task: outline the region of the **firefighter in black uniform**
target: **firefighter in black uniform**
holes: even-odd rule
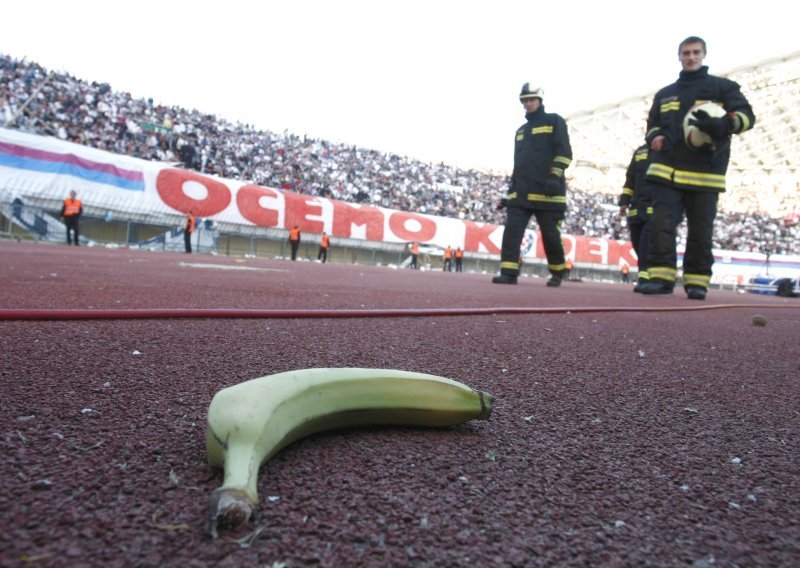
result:
[[[641,292],[640,286],[649,280],[649,275],[647,269],[647,258],[649,253],[651,226],[651,220],[653,211],[651,190],[653,184],[645,184],[644,180],[648,165],[649,149],[647,145],[642,145],[634,151],[632,158],[627,170],[624,187],[618,201],[621,216],[626,216],[632,245],[638,260],[638,277],[634,292]]]
[[[565,258],[560,229],[566,211],[566,185],[564,171],[572,162],[572,152],[566,122],[560,115],[545,112],[543,101],[544,93],[542,88],[528,82],[523,85],[519,98],[525,108],[527,122],[516,131],[514,166],[508,195],[497,207],[508,207],[502,243],[500,275],[493,278],[493,283],[506,284],[516,284],[520,269],[520,250],[523,237],[531,216],[535,216],[540,229],[551,277],[547,282],[547,286],[560,286],[565,268]]]
[[[681,42],[678,53],[682,68],[678,81],[656,92],[648,117],[646,140],[650,148],[650,162],[646,175],[647,182],[653,184],[654,207],[650,252],[647,263],[650,280],[639,287],[641,292],[647,294],[672,294],[677,275],[676,231],[684,213],[687,221],[688,234],[683,263],[683,285],[689,299],[705,299],[713,266],[712,235],[719,193],[725,190],[725,177],[730,155],[731,135],[741,133],[753,127],[755,119],[751,106],[736,83],[726,78],[710,75],[702,62],[706,55],[706,44],[700,37],[692,36]],[[712,144],[696,149],[689,146],[684,139],[683,120],[695,104],[712,101],[727,111],[722,117],[714,117],[702,110],[693,110],[688,122],[712,138]]]

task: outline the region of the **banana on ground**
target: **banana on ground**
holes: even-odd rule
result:
[[[216,539],[219,527],[235,527],[249,520],[258,506],[257,479],[259,468],[282,448],[307,435],[334,429],[371,425],[404,425],[442,427],[464,423],[474,419],[489,419],[494,399],[490,394],[473,389],[457,381],[434,375],[399,370],[356,368],[315,368],[291,371],[258,378],[220,390],[213,398],[208,409],[207,452],[210,464],[224,468],[224,483],[209,497],[209,516],[205,531]]]

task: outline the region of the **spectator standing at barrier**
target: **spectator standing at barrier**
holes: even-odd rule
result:
[[[645,176],[648,167],[649,147],[645,144],[635,150],[627,170],[624,186],[618,201],[620,216],[627,217],[627,222],[632,245],[638,260],[638,272],[637,283],[634,288],[634,292],[641,292],[641,286],[649,280],[647,268],[647,261],[649,253],[651,234],[651,222],[653,210],[652,201],[652,184],[645,183]]]
[[[82,214],[82,204],[81,200],[77,199],[77,195],[75,190],[71,190],[68,198],[64,200],[62,207],[61,214],[62,219],[66,227],[66,241],[68,245],[73,244],[72,240],[74,236],[74,245],[79,247],[79,219]]]
[[[185,253],[192,253],[192,247],[191,242],[192,236],[195,230],[196,224],[196,220],[193,214],[193,210],[189,210],[186,217],[184,227],[184,235]]]
[[[326,263],[328,255],[328,251],[330,246],[330,237],[324,231],[321,237],[318,254],[317,260],[321,259],[322,263]]]
[[[455,272],[462,272],[463,268],[463,251],[460,247],[456,247],[458,248],[454,251],[455,265]]]
[[[452,271],[452,248],[448,245],[444,250],[443,254],[444,258],[443,271]]]
[[[500,275],[493,278],[495,284],[516,284],[520,269],[520,253],[521,243],[531,217],[534,215],[539,226],[551,276],[547,282],[548,286],[555,287],[560,286],[565,268],[565,257],[560,228],[566,209],[566,187],[564,171],[572,162],[572,152],[566,122],[560,115],[546,112],[543,104],[544,90],[528,81],[522,87],[519,97],[526,112],[526,123],[516,130],[514,164],[509,192],[497,207],[507,209],[501,252]]]
[[[676,234],[682,215],[686,215],[688,233],[683,262],[683,283],[688,299],[705,300],[714,261],[712,249],[714,220],[716,216],[719,194],[725,190],[732,134],[739,134],[753,127],[755,119],[752,109],[737,83],[726,78],[710,75],[703,61],[707,52],[705,40],[692,35],[680,43],[678,53],[682,68],[678,80],[657,92],[648,115],[646,139],[650,149],[646,181],[653,184],[654,206],[651,245],[647,266],[650,280],[639,287],[641,292],[647,294],[671,294],[677,278]],[[689,123],[712,138],[712,144],[696,149],[689,146],[684,137],[683,120],[690,111]],[[709,101],[719,105],[726,111],[723,116],[715,117],[703,110],[692,110],[697,103]]]
[[[410,269],[418,269],[419,242],[415,242],[411,243],[411,247],[410,252],[411,252],[411,256]]]
[[[298,225],[295,225],[289,234],[289,240],[291,252],[291,260],[296,261],[297,254],[299,246],[301,239],[301,232]]]

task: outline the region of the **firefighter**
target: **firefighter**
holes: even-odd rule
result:
[[[749,130],[755,123],[754,113],[738,84],[726,78],[710,75],[703,61],[707,53],[706,44],[702,38],[691,36],[680,42],[678,53],[682,68],[678,80],[657,92],[648,115],[646,141],[650,149],[646,181],[653,184],[654,205],[650,251],[646,262],[650,280],[639,287],[641,292],[647,294],[672,294],[677,277],[677,261],[676,240],[677,226],[685,213],[688,232],[683,262],[683,286],[689,299],[704,300],[711,279],[713,262],[712,235],[719,194],[725,190],[725,178],[730,155],[731,136]],[[713,117],[704,111],[693,111],[688,121],[713,139],[713,143],[705,148],[694,149],[684,141],[683,120],[695,104],[708,101],[718,104],[727,112],[722,117]]]
[[[647,269],[647,258],[649,253],[651,229],[651,222],[653,210],[652,201],[652,184],[643,183],[648,165],[649,149],[646,143],[635,150],[627,170],[623,189],[618,201],[620,216],[627,217],[627,224],[632,244],[638,260],[638,276],[634,291],[639,293],[643,284],[649,280]]]
[[[73,243],[74,236],[74,246],[79,246],[79,219],[82,213],[82,204],[81,200],[77,199],[75,190],[71,190],[68,198],[64,200],[62,207],[61,214],[62,219],[66,227],[66,240],[68,245]]]
[[[295,225],[289,234],[289,241],[291,249],[291,260],[296,261],[297,254],[301,238],[301,232],[298,225]]]
[[[566,187],[564,171],[572,162],[572,152],[566,122],[560,115],[546,112],[543,104],[544,90],[529,81],[523,85],[519,97],[525,110],[527,122],[516,131],[514,159],[514,166],[508,195],[498,204],[498,208],[507,208],[507,213],[502,242],[500,274],[492,279],[495,284],[516,284],[520,269],[520,246],[531,216],[535,216],[540,229],[550,275],[547,285],[553,287],[560,286],[565,268],[565,258],[560,229],[566,211]]]
[[[184,235],[185,253],[192,253],[191,239],[195,229],[196,225],[196,220],[193,214],[193,210],[189,210],[185,221],[184,230]]]
[[[317,260],[321,259],[322,263],[326,262],[328,254],[328,250],[330,246],[330,238],[328,234],[324,231],[321,237],[318,254]]]

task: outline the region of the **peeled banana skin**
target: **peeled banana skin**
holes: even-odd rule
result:
[[[220,390],[213,398],[208,409],[207,454],[212,465],[224,468],[224,484],[210,494],[206,532],[214,539],[218,536],[218,527],[235,527],[249,520],[258,506],[257,480],[259,468],[282,448],[307,435],[334,429],[371,425],[404,425],[442,427],[464,423],[473,419],[489,419],[494,398],[486,392],[475,390],[457,381],[434,375],[399,370],[356,368],[314,368],[291,371],[258,378]]]

